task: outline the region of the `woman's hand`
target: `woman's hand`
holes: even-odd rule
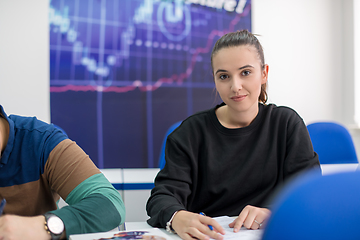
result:
[[[224,229],[220,225],[217,221],[209,217],[186,211],[182,210],[177,212],[173,219],[172,223],[172,227],[181,238],[186,240],[196,238],[202,240],[213,238],[214,239],[222,240],[225,233]],[[212,231],[209,227],[210,224],[214,229]]]
[[[265,208],[260,208],[248,205],[241,211],[241,212],[237,218],[231,223],[230,222],[229,227],[234,228],[234,232],[238,232],[242,226],[246,227],[248,229],[259,229],[266,219],[270,216],[271,212],[269,209]]]

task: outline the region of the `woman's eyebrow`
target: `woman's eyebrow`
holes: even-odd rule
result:
[[[214,73],[217,74],[219,72],[227,72],[227,70],[219,69]]]
[[[243,66],[237,69],[239,70],[250,67],[251,68],[255,68],[251,65],[247,65]],[[228,71],[223,69],[219,69],[214,73],[217,74],[219,72],[228,72]]]
[[[251,65],[246,65],[237,69],[239,70],[250,67],[251,68],[255,68]]]

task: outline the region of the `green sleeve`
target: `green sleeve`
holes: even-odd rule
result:
[[[125,219],[125,208],[123,202],[119,193],[111,184],[102,173],[91,176],[85,180],[75,188],[73,189],[65,200],[69,205],[57,210],[51,211],[62,219],[64,223],[67,237],[72,234],[88,233],[95,232],[102,232],[111,230],[123,223]]]

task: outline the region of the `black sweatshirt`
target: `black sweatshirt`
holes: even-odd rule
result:
[[[168,136],[165,153],[166,162],[165,166],[158,174],[155,180],[155,186],[147,203],[148,223],[154,227],[165,227],[174,212],[180,210],[186,210],[197,213],[204,212],[207,216],[214,217],[223,215],[237,216],[246,205],[261,207],[267,207],[267,201],[278,187],[286,180],[305,169],[316,168],[321,172],[318,157],[313,148],[306,126],[300,116],[293,110],[287,107],[278,107],[272,104],[268,105],[259,104],[259,113],[249,126],[235,129],[228,129],[221,125],[215,113],[216,109],[224,105],[223,103],[212,109],[195,114],[183,121],[181,125]]]

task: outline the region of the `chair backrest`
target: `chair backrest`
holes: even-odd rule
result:
[[[356,152],[352,138],[349,132],[345,127],[340,124],[332,122],[318,122],[307,125],[307,126],[313,146],[315,151],[319,156],[319,160],[321,164],[327,164],[350,163],[358,163]]]
[[[301,176],[286,186],[277,196],[274,200],[274,204],[272,210],[272,214],[266,223],[262,240],[306,240],[317,240],[322,239],[327,240],[344,239],[349,240],[356,239],[360,239],[360,172],[346,172],[320,176],[312,172]]]
[[[166,144],[167,136],[172,132],[180,125],[182,121],[179,121],[170,126],[167,131],[164,137],[160,153],[158,166],[161,170],[165,165],[165,148]]]

